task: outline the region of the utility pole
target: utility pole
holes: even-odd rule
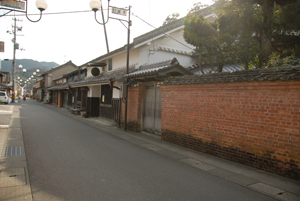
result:
[[[13,18],[14,22],[13,31],[14,36],[13,39],[13,54],[12,71],[12,103],[14,103],[15,99],[15,75],[16,59],[16,49],[19,49],[19,44],[16,43],[16,33],[17,29],[16,24],[17,19],[15,18]]]

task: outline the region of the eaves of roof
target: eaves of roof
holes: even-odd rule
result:
[[[162,75],[167,76],[165,75],[169,73],[172,74],[173,72],[177,72],[182,75],[191,75],[192,73],[188,71],[188,70],[181,66],[176,58],[173,58],[169,60],[156,63],[142,66],[137,70],[134,71],[124,76],[125,77],[133,79],[134,78],[144,77],[156,75]],[[178,69],[173,69],[176,67]]]
[[[4,84],[0,83],[0,89],[10,89],[10,87]]]
[[[63,78],[63,76],[61,76],[57,78],[52,80],[53,81],[59,80]]]
[[[76,69],[67,73],[63,74],[62,78],[63,77],[65,77],[70,75],[75,74],[77,73],[78,75],[79,69],[80,68]]]
[[[52,90],[56,91],[54,90],[64,90],[69,89],[68,83],[64,83],[64,84],[57,85],[52,87],[47,88],[48,91]]]
[[[72,67],[78,68],[71,60],[70,61],[62,65],[55,67],[48,71],[40,75],[41,76],[43,76],[57,70],[66,66],[69,65],[74,66]]]
[[[90,78],[83,80],[78,81],[70,83],[68,84],[72,87],[77,87],[90,85],[103,83],[107,83],[112,79],[116,79],[120,77],[123,77],[125,73],[126,75],[126,70],[125,68],[121,68],[114,71],[107,72],[100,74],[100,76]],[[134,67],[133,67],[128,70],[131,71],[132,71]]]
[[[9,74],[9,72],[1,71],[0,70],[0,74]]]
[[[227,64],[223,66],[222,72],[233,72],[240,71],[244,70],[242,66],[244,65],[240,63],[241,64]],[[202,73],[198,64],[194,64],[192,65],[187,67],[187,69],[195,75],[202,75]],[[212,66],[214,67],[208,66],[202,66],[202,71],[203,69],[204,74],[214,73],[218,73],[217,68],[217,66]]]
[[[247,70],[232,72],[227,72],[207,74],[199,76],[199,75],[177,77],[171,77],[165,80],[164,85],[173,85],[175,84],[180,85],[190,84],[213,83],[221,83],[232,82],[255,81],[260,81],[291,80],[300,80],[300,66],[293,66],[291,67],[280,67],[263,69]]]

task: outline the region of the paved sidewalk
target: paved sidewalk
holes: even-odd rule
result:
[[[11,201],[32,201],[32,197],[28,173],[26,157],[24,147],[23,139],[20,116],[20,111],[19,113],[20,106],[16,104],[11,104],[8,108],[12,111],[0,111],[0,116],[3,117],[5,113],[11,115],[8,119],[7,124],[2,124],[0,128],[0,192],[0,200]]]
[[[101,130],[137,145],[153,151],[157,153],[181,162],[224,179],[269,196],[278,200],[289,201],[300,201],[300,182],[286,178],[270,173],[233,162],[222,159],[173,144],[163,141],[161,141],[159,136],[154,135],[144,132],[139,133],[130,131],[124,131],[124,129],[117,127],[115,123],[104,119],[94,118],[84,118],[79,115],[75,115],[65,108],[58,108],[53,105],[45,105],[45,106],[90,125]]]

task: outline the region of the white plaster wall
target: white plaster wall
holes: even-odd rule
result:
[[[101,87],[99,86],[90,86],[89,89],[88,93],[88,97],[100,97]]]
[[[65,66],[55,70],[51,73],[52,79],[56,79],[60,77],[64,74],[68,73],[77,69],[77,68],[72,65],[69,65]]]
[[[53,86],[52,85],[52,73],[49,73],[47,76],[47,87]]]
[[[110,57],[112,60],[112,68],[113,70],[126,67],[127,59],[127,51],[124,51],[112,57]],[[139,62],[139,51],[133,48],[132,48],[129,55],[129,66],[130,66]],[[87,77],[94,77],[91,73],[91,71],[93,67],[88,67],[87,70]],[[98,67],[98,68],[100,71],[101,74],[103,71],[107,71],[107,66],[105,67]],[[104,60],[100,61],[96,61],[99,62],[107,62],[108,64],[108,60]]]
[[[111,98],[120,98],[120,90],[119,90],[115,88],[113,88],[113,97]],[[120,84],[118,83],[114,83],[114,87],[115,86],[120,88]]]
[[[113,57],[112,58],[112,64],[113,70],[115,69],[124,68],[126,67],[127,59],[127,53],[126,51],[121,54],[117,55]],[[138,63],[139,59],[139,51],[133,48],[130,50],[129,57],[129,66],[134,64]]]
[[[159,46],[177,50],[181,50],[183,51],[190,52],[193,50],[193,46],[184,41],[183,34],[183,29],[179,30],[169,34],[172,38],[165,36],[163,36],[155,40],[150,42],[151,43],[135,48],[140,50],[139,51],[140,54],[139,59],[139,65],[155,63],[171,59],[175,56],[181,65],[185,67],[186,66],[190,65],[192,62],[192,57],[188,55],[178,54],[179,53],[170,52],[159,50],[155,50]],[[178,41],[184,44],[184,45],[181,44],[177,42]],[[176,39],[177,41],[173,40]]]

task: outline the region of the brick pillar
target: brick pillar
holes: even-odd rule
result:
[[[142,110],[143,94],[145,90],[145,86],[139,86],[137,87],[128,87],[128,91],[127,116],[127,126],[128,130],[139,131],[141,130],[141,120]],[[121,119],[121,126],[124,127],[125,111],[125,103],[122,102]]]

